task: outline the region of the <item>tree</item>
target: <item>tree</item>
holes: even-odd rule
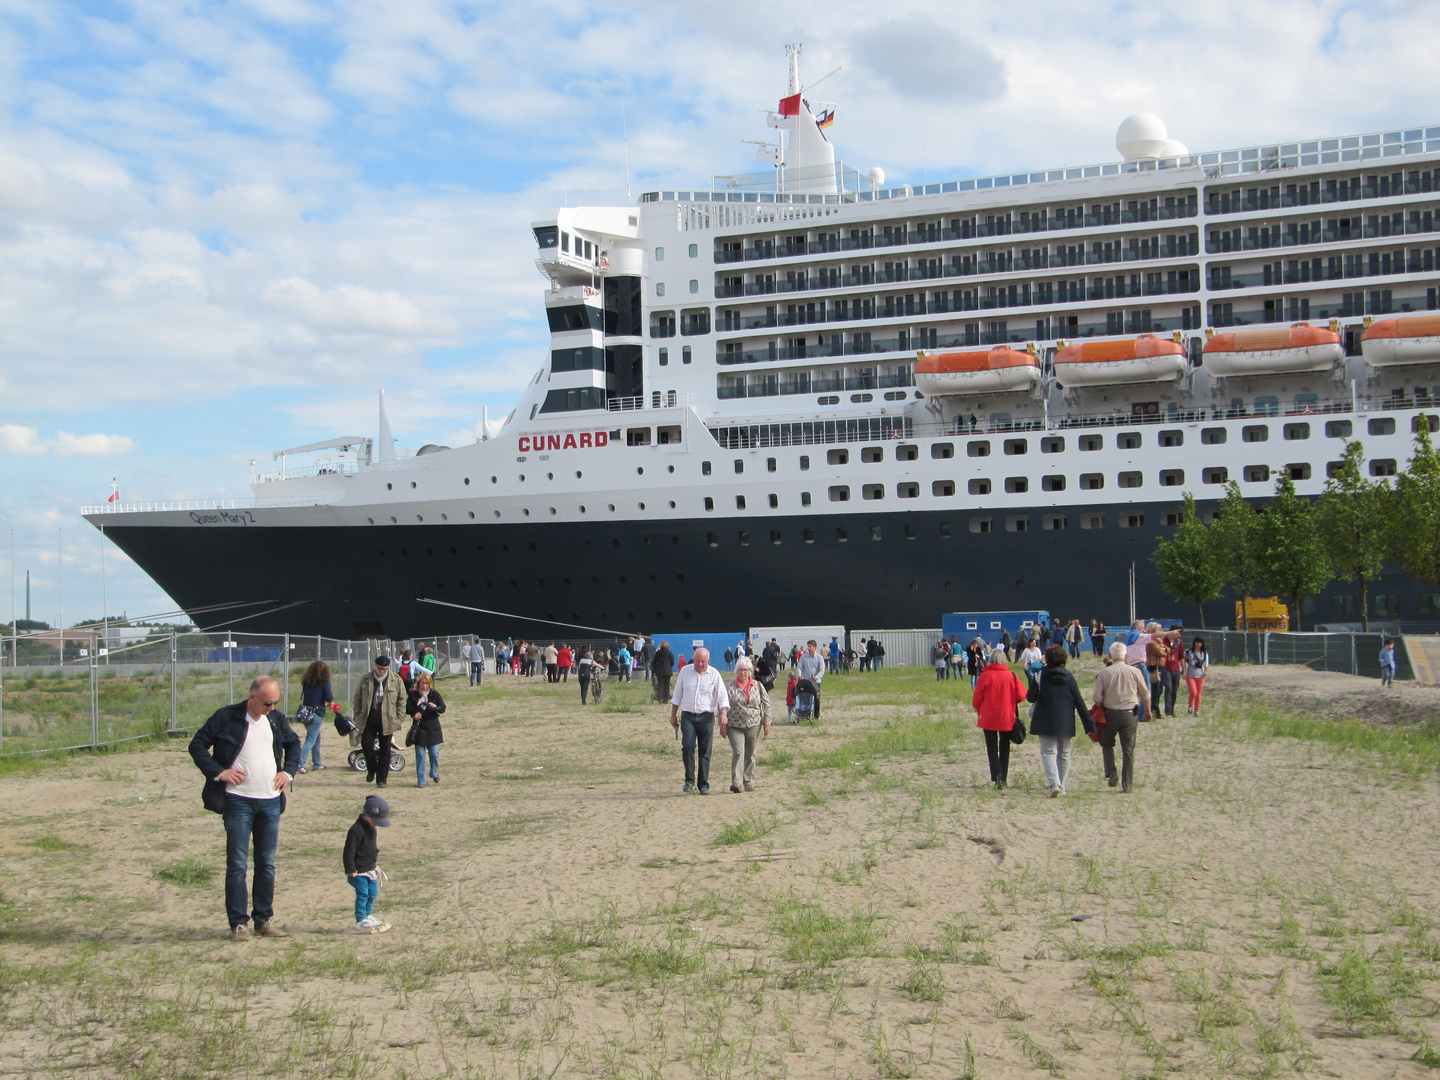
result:
[[[1233,480],[1226,484],[1225,495],[1216,509],[1215,520],[1209,530],[1212,554],[1212,564],[1223,581],[1232,587],[1238,600],[1242,600],[1256,590],[1261,581],[1255,558],[1255,535],[1258,516],[1251,504],[1241,495],[1238,484]]]
[[[1400,563],[1407,573],[1426,584],[1440,585],[1440,458],[1432,444],[1427,426],[1421,423],[1416,430],[1413,456],[1405,472],[1397,476],[1393,536]]]
[[[1317,508],[1312,502],[1297,495],[1288,471],[1282,471],[1276,483],[1275,495],[1256,522],[1254,538],[1255,564],[1261,578],[1274,593],[1285,598],[1291,605],[1292,622],[1295,629],[1300,629],[1302,600],[1319,592],[1335,577],[1319,533]]]
[[[1211,538],[1196,512],[1194,495],[1185,493],[1180,525],[1172,539],[1160,541],[1155,552],[1150,557],[1160,574],[1163,588],[1175,599],[1195,604],[1200,616],[1199,627],[1204,628],[1203,603],[1218,598],[1222,592],[1224,581],[1217,567]]]
[[[1358,441],[1347,441],[1342,459],[1329,480],[1317,505],[1319,528],[1323,546],[1339,578],[1359,584],[1362,627],[1368,633],[1368,588],[1379,576],[1392,547],[1394,493],[1385,482],[1366,480],[1362,472],[1364,457],[1363,445]]]

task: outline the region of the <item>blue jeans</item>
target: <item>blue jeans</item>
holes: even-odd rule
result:
[[[483,662],[476,662],[472,661],[470,665],[470,686],[480,685],[483,675]]]
[[[257,924],[270,921],[273,915],[274,882],[275,878],[274,864],[282,800],[280,796],[270,799],[256,799],[227,793],[225,797],[224,821],[227,837],[226,906],[231,928],[246,924],[249,920],[246,880],[248,853],[253,841],[255,864],[253,879],[253,918]]]
[[[439,745],[424,746],[416,745],[413,747],[416,757],[417,779],[418,786],[426,786],[426,760],[428,749],[429,769],[429,775],[438,781],[439,759]]]
[[[306,762],[307,755],[312,757],[312,766],[317,767],[321,764],[319,748],[320,738],[325,721],[323,715],[306,725],[306,733],[300,756],[300,761],[302,765]]]
[[[357,923],[371,915],[378,892],[378,883],[375,879],[362,875],[357,875],[348,879],[356,893],[355,906],[355,917]]]
[[[686,783],[694,783],[701,792],[709,790],[709,770],[713,737],[714,721],[713,711],[699,714],[681,711],[682,754]]]

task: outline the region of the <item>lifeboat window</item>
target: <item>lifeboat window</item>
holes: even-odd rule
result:
[[[704,509],[707,511],[714,511],[714,501],[712,497],[704,497]]]
[[[908,482],[897,485],[897,497],[902,498],[917,498],[919,493],[919,487],[918,483]]]
[[[832,449],[827,452],[827,463],[831,465],[844,465],[848,463],[848,450],[842,449]]]
[[[1066,478],[1062,475],[1049,475],[1042,478],[1042,490],[1048,492],[1063,491],[1066,487]]]
[[[985,517],[969,519],[969,531],[974,534],[985,534],[993,531],[993,522],[991,518]]]
[[[1286,440],[1296,441],[1309,439],[1311,434],[1310,424],[1301,422],[1303,423],[1291,423],[1283,425],[1283,438]]]
[[[707,545],[713,548],[718,547],[718,534],[712,532],[707,534]]]
[[[945,480],[932,481],[932,495],[938,497],[952,497],[955,493],[955,486],[953,481]]]
[[[771,493],[768,498],[770,509],[778,509],[779,503],[778,495]]]
[[[736,495],[736,508],[742,510],[746,509],[746,497],[743,495]]]
[[[953,443],[945,442],[943,443],[933,443],[931,447],[931,453],[932,459],[950,459],[954,457],[954,447]]]
[[[1242,428],[1242,440],[1247,443],[1255,443],[1268,441],[1268,425],[1249,425]]]
[[[1022,455],[1028,453],[1028,441],[1025,439],[1011,439],[1004,442],[1004,451],[1006,455]]]
[[[1050,454],[1057,453],[1063,453],[1065,449],[1065,438],[1056,436],[1042,438],[1040,446],[1042,453]]]
[[[1080,487],[1085,490],[1098,490],[1103,488],[1104,484],[1104,479],[1102,474],[1096,473],[1080,475]]]
[[[1374,459],[1369,464],[1370,475],[1374,477],[1392,477],[1396,475],[1397,468],[1395,459]]]
[[[801,471],[807,471],[810,467],[810,460],[808,455],[801,455],[799,459],[799,467]]]
[[[1143,482],[1143,477],[1141,473],[1137,472],[1121,472],[1117,478],[1118,486],[1122,488],[1138,488],[1142,486]]]
[[[1086,513],[1081,516],[1081,528],[1086,530],[1093,529],[1103,529],[1105,526],[1105,515],[1102,513]]]
[[[1103,435],[1085,435],[1079,437],[1079,448],[1082,452],[1097,451],[1103,448]]]
[[[971,495],[988,495],[991,491],[991,481],[986,478],[971,479],[968,483],[968,490]]]
[[[1347,438],[1351,437],[1353,430],[1352,422],[1348,420],[1338,420],[1325,423],[1325,435],[1329,438]]]
[[[902,461],[913,461],[918,459],[918,446],[911,444],[902,444],[896,448],[896,459]]]
[[[1122,432],[1117,435],[1117,444],[1120,449],[1136,449],[1140,448],[1141,442],[1141,436],[1139,432]]]
[[[1411,433],[1417,433],[1423,425],[1430,434],[1440,431],[1440,417],[1435,414],[1418,414],[1411,418]]]
[[[1043,516],[1042,523],[1043,529],[1047,531],[1060,531],[1068,528],[1068,519],[1066,515],[1060,514],[1051,514]]]
[[[862,497],[866,500],[874,501],[884,499],[884,486],[881,484],[867,484],[862,486]]]
[[[1119,523],[1121,528],[1136,528],[1143,527],[1145,522],[1144,513],[1132,512],[1120,514]]]
[[[861,460],[865,463],[874,463],[883,461],[883,447],[864,447],[861,451]]]
[[[1183,445],[1184,439],[1183,431],[1175,429],[1163,430],[1159,433],[1159,443],[1161,447],[1178,447]]]
[[[1216,445],[1223,444],[1227,441],[1228,433],[1226,428],[1208,428],[1202,429],[1201,434],[1202,444],[1209,445]]]
[[[813,544],[815,541],[815,534],[813,529],[805,529],[803,532],[803,539],[806,544]]]
[[[1174,470],[1162,470],[1160,474],[1160,486],[1183,486],[1185,479],[1185,475],[1183,470],[1176,469]]]
[[[1202,469],[1202,482],[1206,484],[1214,485],[1225,484],[1228,480],[1228,468],[1224,467],[1210,467]]]
[[[1165,525],[1171,527],[1175,527],[1180,524],[1183,516],[1182,511],[1173,509],[1165,511],[1163,520]]]
[[[1270,470],[1268,465],[1252,465],[1244,467],[1243,476],[1244,481],[1253,483],[1260,482],[1268,482],[1270,477]]]
[[[801,493],[801,505],[807,507],[811,505],[812,499],[809,491]]]
[[[1371,435],[1387,435],[1395,433],[1396,427],[1394,418],[1388,417],[1369,419],[1367,426],[1368,433]]]
[[[1028,478],[1024,477],[1008,477],[1005,481],[1005,489],[1007,493],[1024,493],[1028,491]]]
[[[1310,464],[1306,463],[1294,463],[1285,465],[1285,469],[1292,481],[1302,481],[1311,479],[1312,472]]]
[[[1028,531],[1029,525],[1029,517],[1025,515],[1016,515],[1005,518],[1006,531],[1011,532],[1023,532]]]
[[[990,444],[988,440],[971,441],[967,445],[967,455],[970,457],[986,457],[990,455]]]
[[[850,491],[849,486],[833,486],[829,488],[828,494],[830,502],[842,502],[849,501],[850,495]]]

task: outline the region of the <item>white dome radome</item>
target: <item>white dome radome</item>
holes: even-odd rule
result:
[[[1160,118],[1148,113],[1137,113],[1126,118],[1118,128],[1116,138],[1116,149],[1128,160],[1160,157],[1165,153],[1168,140],[1168,134],[1165,124]]]
[[[885,172],[879,167],[872,167],[868,173],[868,180],[873,188],[879,188],[885,183]]]
[[[1190,156],[1188,149],[1181,141],[1174,139],[1167,139],[1164,150],[1160,156],[1166,158],[1181,158]]]

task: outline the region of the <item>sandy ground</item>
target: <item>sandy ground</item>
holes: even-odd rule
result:
[[[391,779],[395,826],[381,834],[381,863],[391,877],[376,906],[394,930],[358,938],[339,854],[367,786],[343,765],[343,740],[325,735],[326,770],[300,778],[280,832],[276,921],[291,937],[232,945],[225,936],[222,823],[199,807],[199,777],[180,742],[3,777],[0,795],[0,1076],[709,1077],[1107,1077],[1313,1074],[1352,1077],[1427,1076],[1440,1035],[1436,778],[1382,765],[1378,757],[1307,740],[1260,738],[1244,718],[1247,699],[1322,715],[1417,721],[1440,712],[1440,690],[1378,685],[1344,675],[1257,668],[1214,671],[1202,719],[1181,716],[1141,727],[1136,791],[1126,796],[1104,786],[1097,748],[1078,738],[1069,795],[1047,799],[1033,739],[1015,751],[1008,792],[991,788],[966,689],[919,672],[828,679],[823,721],[814,727],[778,724],[764,745],[758,792],[727,794],[728,753],[717,749],[711,796],[682,795],[679,752],[661,707],[643,703],[638,688],[612,687],[602,708],[580,708],[576,686],[493,678],[481,692],[448,683],[441,785],[415,789],[413,768]],[[917,753],[857,739],[960,720],[957,738]],[[189,857],[218,873],[209,883],[184,888],[156,872]],[[806,766],[839,746],[855,758],[836,769]],[[756,839],[718,843],[725,827],[745,826]]]

